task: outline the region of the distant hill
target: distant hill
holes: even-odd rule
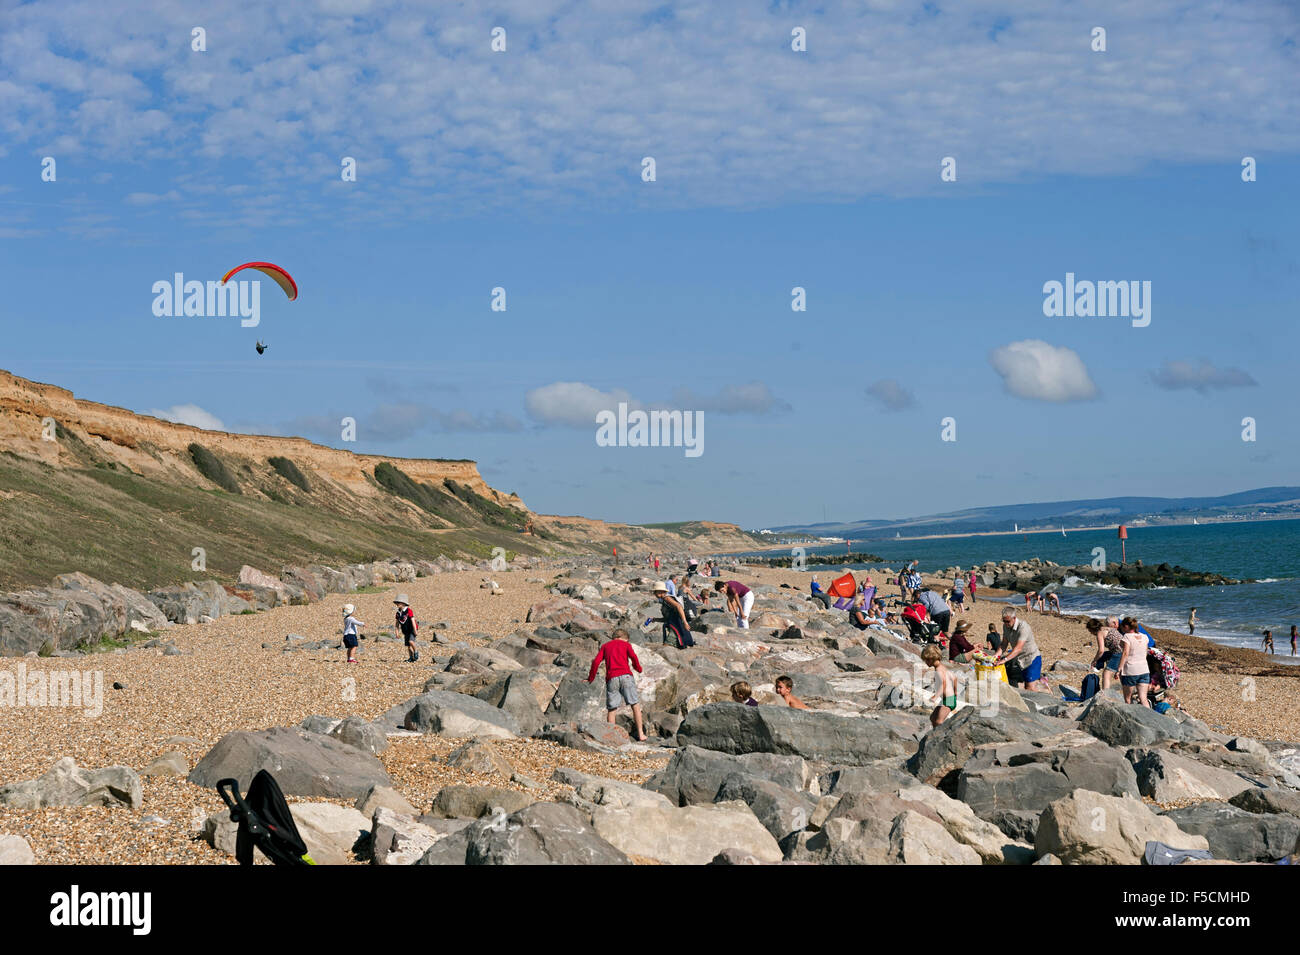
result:
[[[772,528],[775,534],[842,537],[858,539],[888,538],[900,533],[906,536],[1010,530],[1015,524],[1026,530],[1045,527],[1107,525],[1144,520],[1151,524],[1187,522],[1195,517],[1214,518],[1259,516],[1262,512],[1300,516],[1300,487],[1269,487],[1214,497],[1165,498],[1136,496],[978,507],[900,520],[863,519],[852,521],[780,526]]]

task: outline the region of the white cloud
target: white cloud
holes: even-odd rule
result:
[[[1031,339],[1011,343],[996,349],[989,356],[990,364],[1003,380],[1004,389],[1010,394],[1028,399],[1053,402],[1066,402],[1092,399],[1097,395],[1097,389],[1082,360],[1076,352],[1064,346],[1054,346],[1044,341]]]
[[[167,409],[149,409],[144,414],[172,422],[194,426],[205,430],[218,431],[227,431],[226,427],[219,418],[198,406],[193,404],[182,404],[173,406]]]
[[[877,401],[888,411],[903,411],[915,405],[915,396],[895,379],[883,379],[875,382],[866,389],[867,395]]]
[[[626,402],[633,407],[641,407],[627,392],[617,389],[607,392],[603,392],[582,382],[557,382],[528,391],[525,399],[525,405],[529,416],[544,424],[555,424],[579,428],[594,428],[596,414],[603,410],[614,410],[620,402]]]
[[[177,201],[181,198],[179,192],[173,189],[165,193],[134,192],[127,195],[124,200],[125,204],[143,206],[156,204],[162,202]]]
[[[1091,53],[1088,28],[1068,0],[1007,4],[981,0],[918,12],[915,4],[827,2],[793,17],[783,5],[687,4],[642,0],[592,5],[543,0],[496,5],[510,32],[507,53],[489,51],[490,13],[400,0],[292,0],[260,6],[213,0],[206,53],[187,48],[194,15],[182,4],[143,0],[132,3],[8,4],[0,40],[0,138],[10,147],[94,160],[170,163],[161,193],[188,176],[221,189],[253,183],[250,194],[225,202],[186,195],[211,225],[259,224],[291,218],[336,220],[341,211],[378,220],[531,203],[647,206],[739,206],[917,194],[1060,175],[1133,173],[1161,161],[1238,163],[1244,144],[1264,155],[1300,149],[1300,132],[1267,109],[1241,109],[1238,104],[1290,102],[1294,72],[1291,50],[1275,38],[1294,32],[1294,13],[1286,2],[1254,4],[1248,16],[1224,18],[1217,4],[1099,2],[1094,19],[1110,29],[1110,51]],[[337,179],[341,155],[358,158],[359,181],[343,187]],[[939,183],[939,159],[957,158],[960,188]],[[808,53],[789,51],[794,21],[808,28]],[[640,182],[640,159],[657,159],[658,182]],[[257,201],[268,181],[287,193],[272,205]]]
[[[1203,394],[1216,389],[1258,386],[1256,380],[1246,371],[1236,368],[1219,368],[1203,358],[1198,366],[1188,361],[1166,361],[1159,370],[1152,373],[1151,378],[1158,387],[1168,390],[1195,390]]]

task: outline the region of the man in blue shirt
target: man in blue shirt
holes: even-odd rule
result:
[[[951,609],[941,595],[928,588],[924,588],[916,592],[915,599],[924,605],[932,621],[939,625],[942,633],[947,634],[951,619]]]
[[[823,607],[829,610],[831,605],[831,597],[822,588],[815,575],[811,581],[810,587],[812,598],[822,603]]]

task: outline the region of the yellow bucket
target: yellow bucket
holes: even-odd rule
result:
[[[994,667],[975,664],[975,676],[977,680],[991,679],[995,675],[1000,682],[1005,683],[1009,683],[1005,669],[1005,665],[1001,664]]]

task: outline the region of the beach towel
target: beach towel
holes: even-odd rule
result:
[[[1203,860],[1213,860],[1212,854],[1206,850],[1177,849],[1157,841],[1148,841],[1145,845],[1143,860],[1145,865],[1176,865],[1190,859]]]

